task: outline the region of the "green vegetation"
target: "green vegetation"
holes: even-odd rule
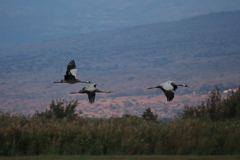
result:
[[[148,121],[150,121],[157,122],[158,120],[158,116],[153,114],[153,113],[150,108],[147,108],[145,112],[143,113],[142,118]]]
[[[54,102],[50,105],[50,110],[30,116],[26,117],[20,114],[12,115],[8,113],[0,112],[0,155],[5,156],[42,155],[235,155],[240,154],[240,125],[239,110],[240,90],[230,95],[225,99],[222,99],[218,88],[216,86],[216,90],[211,92],[205,101],[199,105],[191,106],[185,106],[185,109],[173,120],[169,122],[158,121],[149,108],[143,113],[142,117],[128,114],[121,117],[112,117],[108,119],[96,118],[91,119],[75,115],[75,109],[77,102],[64,103],[60,101]]]
[[[192,106],[186,105],[183,110],[179,115],[179,118],[183,119],[186,118],[196,117],[200,118],[207,117],[211,119],[213,121],[228,120],[234,118],[240,119],[240,86],[238,87],[238,91],[234,93],[233,91],[231,95],[228,95],[226,99],[222,99],[222,97],[220,93],[219,89],[216,85],[216,89],[211,92],[208,96],[206,100],[206,102],[202,102],[201,104],[194,105]]]
[[[35,115],[41,117],[45,117],[49,119],[54,117],[58,119],[62,119],[66,117],[69,120],[73,120],[77,118],[78,114],[75,113],[76,110],[75,110],[78,104],[78,101],[76,101],[68,103],[64,103],[63,99],[62,101],[60,101],[56,100],[56,105],[54,101],[50,104],[50,110],[46,109],[45,112],[38,113],[38,110]],[[82,112],[80,109],[79,114],[83,113]]]

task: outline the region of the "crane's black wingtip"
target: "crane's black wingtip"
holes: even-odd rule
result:
[[[94,103],[94,100],[89,100],[89,103],[92,104]]]
[[[90,98],[89,101],[90,104],[93,104],[94,102],[94,98]]]
[[[75,62],[76,61],[72,60],[67,64],[70,65],[71,65],[75,66]]]

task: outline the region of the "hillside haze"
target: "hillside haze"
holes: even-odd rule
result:
[[[67,101],[79,99],[79,109],[83,110],[86,116],[108,117],[112,115],[121,115],[125,113],[130,113],[140,115],[147,107],[151,107],[153,111],[163,117],[172,117],[186,104],[197,102],[204,99],[204,95],[217,84],[224,89],[235,87],[239,84],[240,76],[239,72],[240,68],[240,11],[234,12],[222,12],[199,16],[179,21],[149,24],[145,25],[91,33],[36,43],[29,45],[0,52],[1,57],[0,62],[1,66],[0,79],[1,88],[0,92],[1,98],[1,110],[8,111],[22,111],[27,114],[43,110],[48,107],[52,99],[62,98]],[[67,64],[73,58],[76,62],[78,71],[77,76],[79,79],[93,81],[99,89],[113,91],[113,95],[96,94],[96,102],[92,105],[88,104],[86,95],[68,96],[71,91],[78,91],[87,84],[53,84],[52,81],[60,81],[65,73]],[[173,80],[179,83],[187,83],[191,88],[179,88],[176,92],[173,102],[167,103],[163,93],[159,89],[151,90],[147,90],[148,87],[157,85],[168,80]]]
[[[0,27],[0,50],[2,50],[45,40],[92,32],[140,25],[158,22],[175,21],[203,14],[208,14],[214,12],[240,10],[240,4],[239,0],[231,0],[225,1],[213,0],[209,1],[197,0],[169,0],[165,1],[153,0],[120,0],[122,1],[115,0],[111,1],[105,0],[54,0],[50,1],[46,0],[25,0],[23,1],[15,0],[9,1],[1,1],[0,6],[0,16],[1,20]]]

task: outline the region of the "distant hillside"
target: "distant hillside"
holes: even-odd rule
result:
[[[112,99],[125,96],[155,96],[163,93],[159,90],[154,90],[150,91],[145,88],[157,85],[167,80],[173,80],[179,83],[187,83],[192,88],[188,89],[179,88],[176,95],[194,93],[206,93],[213,88],[217,84],[224,89],[235,87],[239,84],[240,76],[239,72],[240,68],[240,11],[234,12],[225,12],[215,13],[174,22],[170,22],[150,24],[134,27],[124,28],[107,31],[97,32],[37,43],[9,50],[1,51],[0,68],[1,68],[0,79],[1,88],[0,92],[2,104],[4,109],[24,105],[26,109],[41,105],[42,110],[48,105],[51,99],[69,97],[66,99],[86,99],[86,96],[68,97],[70,92],[80,90],[86,84],[76,84],[72,85],[64,84],[52,84],[53,81],[62,79],[65,72],[66,66],[71,59],[75,59],[78,70],[78,77],[82,80],[89,80],[97,83],[99,88],[113,91],[115,94],[111,96],[97,95],[97,99],[103,97]],[[159,102],[154,102],[156,109]],[[29,100],[25,103],[23,99]],[[166,109],[164,113],[169,112]]]
[[[107,0],[51,0],[53,1],[45,0],[29,0],[21,1],[17,0],[5,1],[2,0],[0,4],[0,17],[1,21],[0,26],[0,50],[6,49],[54,38],[60,38],[73,35],[105,30],[148,24],[159,22],[174,21],[195,16],[215,12],[240,10],[240,5],[239,0],[231,0],[225,1],[213,0],[209,1],[197,0],[169,0],[165,1],[153,0],[124,0],[111,2]]]

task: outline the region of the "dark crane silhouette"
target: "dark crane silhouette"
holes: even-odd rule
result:
[[[66,74],[65,76],[64,74],[64,79],[60,80],[62,81],[56,81],[52,83],[68,83],[72,84],[77,83],[93,83],[89,81],[82,81],[76,78],[77,69],[76,68],[75,61],[73,60],[71,60],[68,65],[67,67]]]

